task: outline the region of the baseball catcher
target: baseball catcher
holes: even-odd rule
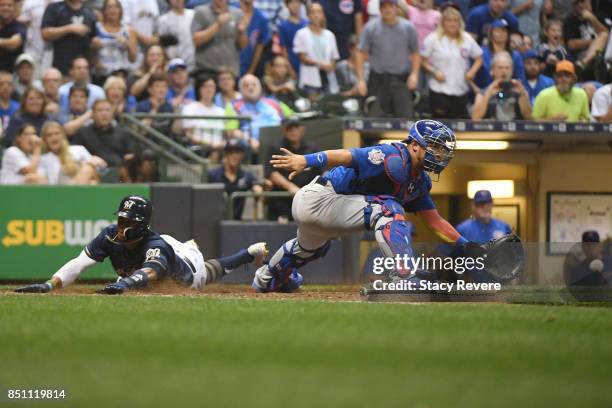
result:
[[[377,242],[386,257],[406,256],[413,258],[410,229],[405,216],[406,211],[416,213],[443,240],[463,247],[484,249],[462,237],[458,231],[439,214],[430,195],[432,184],[430,174],[437,178],[453,157],[456,142],[453,131],[441,122],[430,120],[419,120],[410,128],[407,138],[400,143],[382,144],[370,147],[324,151],[302,156],[282,148],[283,155],[272,155],[271,164],[275,167],[291,170],[290,179],[308,167],[330,168],[328,173],[315,179],[296,193],[292,206],[292,214],[298,226],[297,237],[285,243],[273,256],[268,265],[261,266],[255,273],[253,287],[260,292],[279,291],[291,292],[298,288],[304,279],[296,270],[303,265],[325,255],[333,238],[360,232],[364,229],[374,231]],[[395,271],[399,276],[408,278],[417,269],[410,264],[407,270]]]
[[[160,235],[150,229],[152,206],[148,199],[133,195],[122,199],[115,214],[118,218],[117,223],[108,226],[86,246],[79,256],[69,261],[63,266],[46,283],[29,285],[14,290],[21,293],[45,293],[57,288],[64,287],[74,282],[83,271],[95,264],[109,257],[115,271],[120,276],[118,280],[97,291],[104,294],[121,294],[128,290],[145,288],[154,281],[170,278],[182,286],[201,291],[205,285],[217,280],[232,270],[242,265],[254,262],[261,264],[267,254],[266,244],[262,242],[256,243],[230,256],[206,261],[194,240],[183,243],[168,235]]]

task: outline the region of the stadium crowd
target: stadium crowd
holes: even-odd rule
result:
[[[604,0],[462,0],[440,3],[429,0],[267,0],[39,0],[0,0],[0,130],[4,147],[0,183],[96,183],[108,168],[118,168],[121,182],[156,180],[158,173],[153,153],[136,149],[119,120],[122,113],[174,113],[190,117],[181,120],[165,117],[143,118],[142,122],[215,162],[221,162],[225,150],[266,161],[268,152],[259,152],[259,128],[280,125],[300,109],[304,100],[315,103],[328,95],[357,99],[362,115],[383,117],[497,120],[612,121],[612,38],[612,3]],[[267,168],[268,188],[293,191],[297,186]],[[305,148],[293,134],[300,133],[300,124],[292,123],[285,130],[284,146]],[[235,165],[224,164],[231,182],[236,182]],[[230,118],[236,116],[250,117],[250,122]]]

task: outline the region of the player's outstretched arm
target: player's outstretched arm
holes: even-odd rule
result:
[[[293,153],[286,149],[281,148],[283,155],[273,155],[270,161],[274,168],[290,170],[289,180],[291,180],[305,169],[309,167],[322,168],[340,166],[349,166],[352,162],[352,153],[348,150],[343,149],[335,150],[330,150],[304,155],[298,155]]]
[[[20,293],[48,293],[54,289],[64,287],[74,282],[81,273],[89,267],[97,263],[97,262],[88,256],[84,250],[79,255],[79,256],[69,261],[56,272],[49,280],[44,283],[38,284],[33,284],[18,288],[14,291]]]
[[[150,281],[158,280],[158,274],[154,269],[146,267],[138,270],[128,277],[120,279],[116,282],[107,285],[103,288],[96,291],[97,293],[114,295],[115,294],[121,294],[128,290],[141,289],[147,287]]]
[[[471,257],[476,258],[484,255],[484,250],[480,244],[469,241],[464,237],[446,220],[438,213],[437,209],[427,209],[416,213],[423,219],[430,229],[443,240],[450,243],[454,243],[465,248],[466,254]]]
[[[418,211],[417,214],[435,234],[439,236],[443,240],[450,243],[466,244],[468,241],[446,220],[442,217],[436,209],[427,209],[429,210]]]

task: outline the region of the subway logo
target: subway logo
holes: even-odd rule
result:
[[[42,220],[20,219],[15,219],[8,222],[1,240],[2,246],[7,247],[24,246],[58,246],[62,245],[75,246],[83,246],[87,244],[103,230],[107,226],[114,222],[106,219],[90,220],[62,220],[52,219]]]

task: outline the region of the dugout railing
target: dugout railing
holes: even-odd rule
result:
[[[250,134],[251,117],[235,116],[218,117],[194,115],[185,115],[166,113],[123,113],[121,117],[121,122],[127,132],[138,144],[155,152],[159,159],[160,181],[172,182],[201,183],[207,182],[207,175],[209,164],[209,160],[195,152],[189,144],[179,142],[185,140],[184,129],[180,124],[172,127],[173,138],[164,134],[154,127],[144,124],[141,120],[149,118],[155,120],[168,120],[174,123],[185,119],[210,120],[228,122],[235,121],[240,123],[242,128],[246,129],[246,134]]]
[[[253,203],[247,203],[242,215],[246,215],[250,212],[250,216],[244,218],[246,219],[255,220],[261,220],[265,219],[266,207],[270,199],[281,198],[292,198],[293,194],[287,191],[264,191],[260,193],[256,193],[251,191],[247,191],[243,192],[235,192],[229,195],[227,204],[226,217],[229,220],[234,220],[234,216],[235,200],[241,198],[248,199],[252,199]]]

